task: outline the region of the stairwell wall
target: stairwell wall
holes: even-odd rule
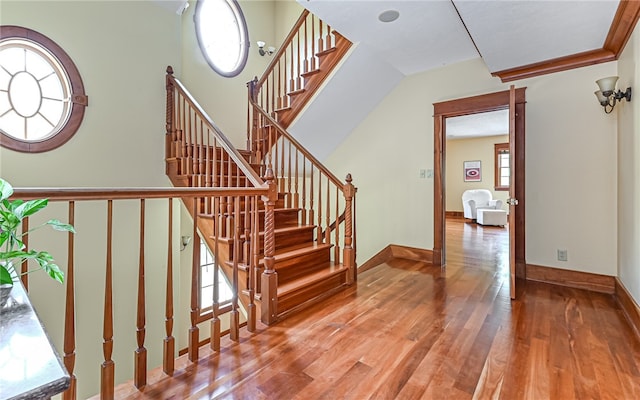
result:
[[[526,87],[526,255],[528,263],[616,276],[616,121],[614,115],[605,115],[593,97],[596,79],[617,74],[617,62],[612,62],[514,82],[517,87]],[[508,89],[508,85],[491,76],[481,59],[476,59],[406,77],[360,124],[327,160],[326,165],[340,177],[350,172],[358,189],[357,201],[358,263],[362,264],[390,243],[428,249],[433,248],[433,179],[419,179],[419,170],[433,168],[433,103]],[[556,261],[557,248],[568,249],[569,262]]]
[[[165,103],[164,72],[168,64],[180,71],[180,16],[151,2],[143,1],[3,1],[0,5],[0,24],[25,26],[48,36],[68,52],[80,71],[89,101],[81,127],[72,139],[61,147],[45,153],[27,154],[0,148],[0,175],[17,187],[169,187],[170,183],[164,172],[164,127]],[[86,398],[100,390],[99,374],[102,357],[102,332],[106,242],[106,202],[84,202],[76,204],[76,237],[75,247],[77,334],[75,373],[78,377],[78,398]],[[133,351],[137,346],[135,340],[135,307],[138,254],[138,201],[127,201],[114,204],[114,312],[115,330],[113,359],[116,363],[116,383],[132,378]],[[155,304],[164,304],[164,274],[166,270],[167,201],[149,200],[146,205],[147,319],[146,345],[149,350],[149,366],[160,365],[164,332],[164,307],[151,307]],[[30,276],[30,297],[58,353],[63,355],[64,285],[56,284],[43,274],[37,273]],[[61,266],[66,266],[67,235],[58,232],[47,233],[43,230],[30,235],[31,246],[49,250]],[[67,204],[50,203],[49,207],[30,221],[32,227],[48,218],[67,219]]]
[[[229,78],[218,75],[207,63],[198,46],[193,18],[196,6],[195,1],[190,1],[190,6],[185,13],[182,29],[182,42],[183,46],[182,63],[183,68],[178,78],[184,83],[222,131],[237,148],[246,150],[247,106],[247,83],[256,77],[260,77],[273,58],[266,56],[260,56],[256,43],[259,39],[278,48],[276,39],[281,30],[286,28],[285,37],[299,15],[294,15],[286,1],[282,6],[279,1],[261,1],[239,0],[239,4],[247,23],[250,46],[248,59],[245,68],[238,76]]]

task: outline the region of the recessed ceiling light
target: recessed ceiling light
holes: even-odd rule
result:
[[[399,17],[399,12],[396,10],[388,10],[381,13],[378,18],[381,22],[386,22],[384,23],[392,22],[398,19]]]

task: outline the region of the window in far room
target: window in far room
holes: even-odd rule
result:
[[[235,0],[199,0],[197,3],[194,18],[197,40],[204,57],[213,70],[222,76],[229,77],[237,76],[245,67],[248,56],[249,42],[246,22],[240,7]]]
[[[495,174],[494,187],[496,191],[508,191],[510,183],[510,164],[509,143],[497,143],[494,145],[495,157]]]
[[[76,132],[81,124],[88,101],[80,75],[72,60],[62,48],[50,39],[43,35],[30,29],[16,26],[0,26],[0,142],[3,147],[22,152],[42,152],[54,149],[67,142]]]

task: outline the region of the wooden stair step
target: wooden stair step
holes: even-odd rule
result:
[[[337,291],[347,284],[347,277],[348,269],[341,264],[336,264],[332,262],[327,262],[322,265],[322,267],[311,273],[306,274],[288,282],[278,285],[277,293],[278,301],[278,314],[281,315],[288,313],[299,307],[314,304]]]
[[[276,254],[290,251],[307,246],[313,241],[313,234],[316,228],[314,225],[300,225],[291,227],[277,228],[274,230],[275,236]],[[219,242],[228,245],[231,249],[233,245],[233,238],[225,237],[219,238]],[[259,232],[260,249],[259,247],[260,254],[263,254],[264,242],[264,231]],[[245,236],[243,233],[239,239],[244,240]]]

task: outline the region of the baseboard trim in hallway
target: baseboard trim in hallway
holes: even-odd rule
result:
[[[611,294],[615,293],[615,277],[611,276],[572,270],[568,270],[552,267],[528,264],[526,264],[526,279],[530,281],[535,281],[542,282],[575,288],[582,289]]]
[[[615,281],[615,294],[616,300],[619,305],[636,336],[640,341],[640,307],[633,298],[621,281],[616,276]]]
[[[392,259],[397,258],[428,263],[432,263],[433,259],[433,252],[430,250],[399,245],[390,244],[384,248],[358,268],[358,272],[363,272],[379,265],[387,262]]]

